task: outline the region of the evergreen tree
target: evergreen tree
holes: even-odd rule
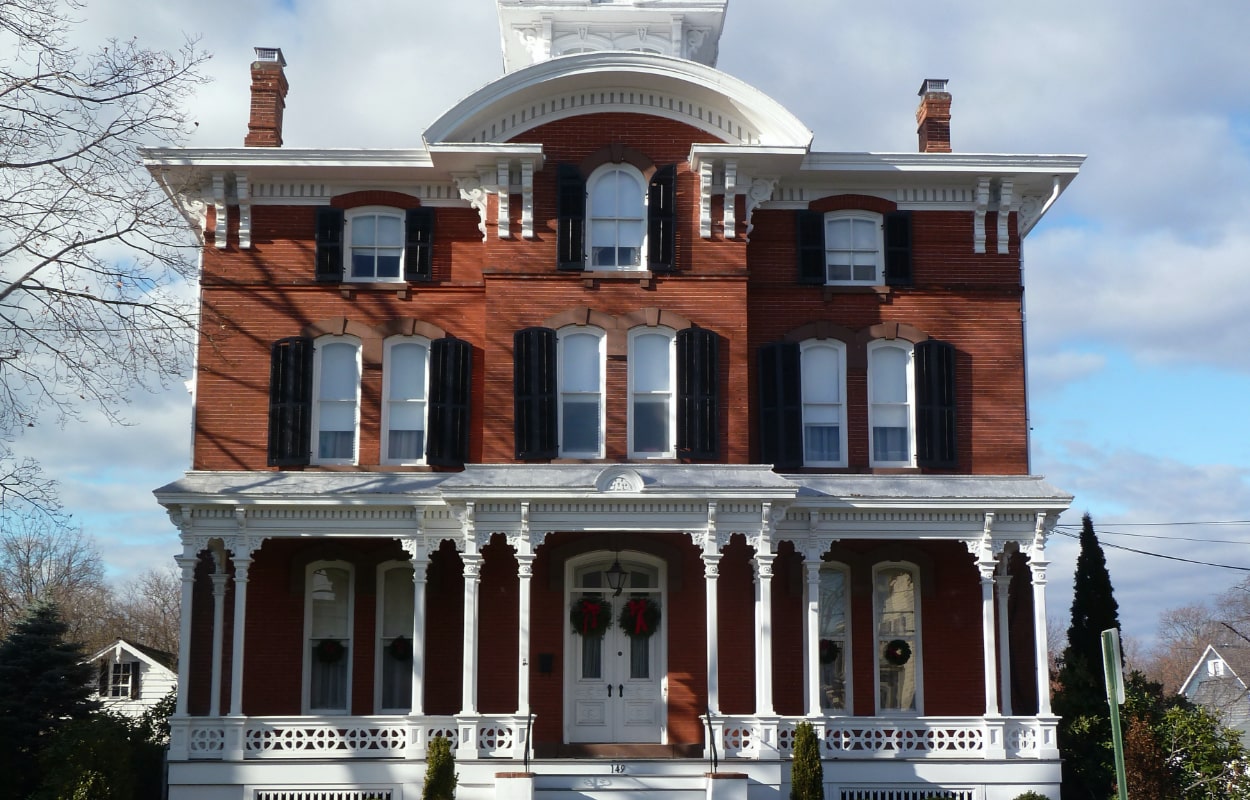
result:
[[[790,800],[824,800],[823,783],[823,769],[819,749],[819,742],[813,726],[806,721],[797,725],[793,747],[793,758],[791,770],[791,781]]]
[[[1088,512],[1082,519],[1081,546],[1075,572],[1068,641],[1059,662],[1058,687],[1054,700],[1054,710],[1060,717],[1059,742],[1063,763],[1062,800],[1104,800],[1113,793],[1115,777],[1109,715],[1102,665],[1101,631],[1112,628],[1119,630],[1118,609],[1102,549],[1095,532]]]
[[[427,752],[427,768],[421,800],[454,800],[458,777],[455,771],[455,762],[449,739],[439,736],[430,740]]]
[[[38,783],[38,755],[56,732],[71,721],[83,719],[96,710],[99,704],[90,699],[94,670],[84,662],[86,655],[79,644],[64,641],[67,627],[54,604],[38,602],[31,606],[0,646],[0,774],[4,774],[5,790],[15,797],[26,797]]]

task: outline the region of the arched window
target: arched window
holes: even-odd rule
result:
[[[381,564],[378,569],[378,606],[376,668],[376,690],[375,705],[380,713],[407,713],[411,712],[412,664],[414,649],[419,644],[413,640],[414,616],[414,571],[411,563],[394,561]]]
[[[849,569],[843,564],[826,563],[821,565],[819,587],[819,626],[818,659],[820,681],[820,704],[824,713],[851,714],[851,674],[847,667],[851,662]]]
[[[346,216],[349,247],[349,280],[381,281],[402,280],[405,239],[405,216],[401,210],[370,207],[364,207],[350,210]]]
[[[561,456],[581,458],[603,458],[603,443],[605,335],[601,329],[585,326],[570,326],[558,330],[559,451]]]
[[[825,214],[825,247],[826,283],[836,285],[879,285],[884,283],[883,273],[882,219],[879,214],[863,211],[838,211]]]
[[[900,340],[892,341],[879,340],[868,344],[869,373],[868,378],[871,467],[909,467],[915,464],[914,409],[913,352],[911,343]]]
[[[590,269],[611,270],[644,270],[643,256],[647,223],[646,204],[647,184],[640,172],[630,164],[606,164],[595,170],[587,182],[588,262]]]
[[[306,568],[305,585],[304,713],[347,714],[350,708],[353,597],[354,591],[353,569],[347,562],[313,562]]]
[[[629,406],[630,458],[670,458],[674,456],[675,405],[674,401],[675,367],[674,350],[675,332],[667,328],[635,328],[629,334]]]
[[[920,597],[918,569],[913,565],[901,561],[877,565],[873,573],[874,622],[876,638],[877,713],[901,712],[906,713],[922,713],[921,650],[920,643]]]
[[[360,342],[352,337],[327,337],[315,339],[314,384],[315,390],[312,407],[315,444],[313,463],[321,464],[355,464],[357,456],[360,385]]]
[[[845,380],[846,346],[838,340],[809,340],[801,343],[801,362],[804,465],[811,466],[840,467],[847,464],[847,437],[845,403]]]
[[[384,385],[382,427],[382,461],[387,464],[424,464],[426,451],[427,403],[429,355],[429,342],[423,338],[402,336],[387,338],[384,351]]]

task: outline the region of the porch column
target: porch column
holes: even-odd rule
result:
[[[189,688],[189,676],[191,664],[190,652],[191,642],[192,611],[195,570],[198,559],[193,545],[184,545],[182,555],[174,558],[181,571],[181,604],[179,640],[178,679],[175,715],[180,716],[187,715]]]
[[[1011,579],[1008,569],[1009,554],[1004,554],[999,567],[996,583],[998,624],[998,643],[1000,676],[1000,690],[1002,713],[1007,716],[1013,716],[1011,685],[1012,676],[1011,641],[1008,608]]]
[[[413,602],[410,715],[415,716],[423,716],[424,661],[426,638],[424,633],[426,617],[425,609],[427,574],[429,559],[424,547],[416,537],[402,541],[404,549],[409,553],[413,567]]]
[[[772,567],[775,555],[771,553],[759,553],[755,556],[756,588],[756,716],[774,717],[771,625],[772,617],[771,590]]]
[[[703,557],[705,581],[706,659],[707,667],[707,702],[709,714],[719,714],[719,675],[718,654],[719,650],[718,633],[718,583],[720,554],[704,552]]]
[[[213,599],[213,622],[211,668],[210,706],[209,715],[221,715],[221,691],[224,625],[224,600],[228,576],[225,571],[225,552],[213,552],[215,572],[211,575]]]
[[[996,561],[978,561],[982,591],[983,643],[985,695],[986,699],[985,716],[999,716],[997,684],[996,653],[997,647],[995,631],[994,574]]]
[[[1044,550],[1040,547],[1036,547],[1030,559],[1030,566],[1032,582],[1034,619],[1033,621],[1039,716],[1052,716],[1049,671],[1049,658],[1048,635],[1045,599],[1046,573],[1049,562],[1044,559]]]
[[[232,645],[231,684],[230,716],[241,716],[243,677],[245,628],[248,573],[252,561],[250,549],[242,549],[232,554],[235,594]]]
[[[806,581],[807,595],[806,622],[804,633],[805,672],[807,691],[807,716],[812,717],[821,716],[819,655],[820,615],[820,558],[809,552],[805,562],[807,582]]]
[[[518,644],[519,649],[518,658],[517,716],[524,717],[530,713],[530,702],[529,698],[530,680],[531,596],[532,567],[534,556],[518,554]]]
[[[478,648],[478,593],[482,555],[465,553],[461,556],[463,564],[464,588],[463,663],[462,703],[461,716],[477,716]]]

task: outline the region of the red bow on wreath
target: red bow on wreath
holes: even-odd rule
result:
[[[599,627],[598,617],[602,607],[601,603],[591,600],[581,600],[582,622],[582,634],[586,635],[588,631],[597,631]]]
[[[629,615],[633,618],[634,626],[633,635],[643,634],[648,632],[645,616],[649,604],[647,600],[643,599],[630,600],[627,604],[627,608]]]

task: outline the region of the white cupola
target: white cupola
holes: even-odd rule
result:
[[[718,45],[728,0],[545,0],[497,0],[505,71],[509,72],[560,56],[586,52],[617,51],[647,52],[690,60],[713,68],[717,62]]]

